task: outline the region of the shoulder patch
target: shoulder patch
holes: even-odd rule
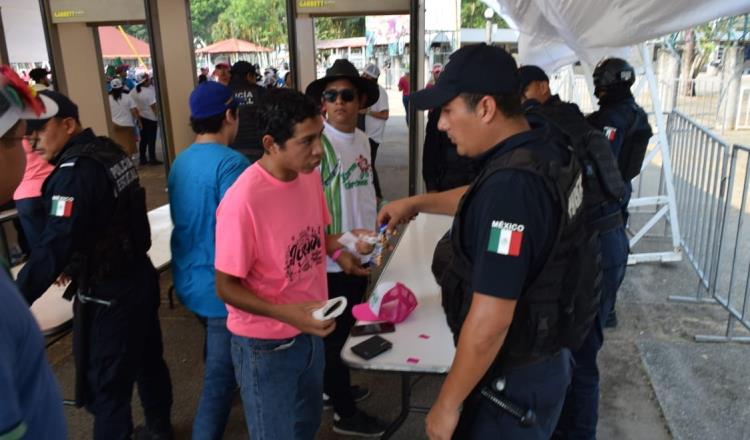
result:
[[[75,167],[77,161],[77,157],[75,158],[73,158],[59,165],[59,168]]]
[[[616,127],[607,126],[603,126],[603,131],[605,135],[610,142],[614,141],[616,136],[617,131]]]
[[[57,195],[53,195],[51,203],[51,207],[49,215],[59,217],[71,217],[73,209],[74,199],[73,197],[68,197]]]
[[[525,227],[523,224],[512,223],[501,220],[494,220],[491,224],[491,228],[487,247],[487,251],[489,252],[516,257],[520,255],[521,248]]]

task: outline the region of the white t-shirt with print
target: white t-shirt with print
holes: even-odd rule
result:
[[[133,116],[130,109],[137,108],[135,103],[128,94],[123,93],[119,100],[115,100],[112,95],[109,95],[109,102],[112,120],[116,125],[130,127],[135,125]]]
[[[137,93],[137,88],[135,88],[130,92],[130,96],[135,103],[137,107],[141,117],[153,121],[157,121],[157,118],[150,105],[156,104],[156,99],[154,87],[148,86],[150,87],[141,87],[141,92]]]
[[[375,229],[377,213],[377,204],[374,186],[369,143],[367,135],[358,128],[352,133],[345,133],[338,130],[326,121],[323,135],[327,138],[334,150],[337,160],[337,173],[335,177],[340,181],[338,185],[341,209],[339,214],[329,207],[330,216],[340,215],[340,224],[342,233],[356,228]],[[328,256],[327,267],[328,272],[341,272],[342,268]]]
[[[367,136],[379,144],[383,143],[385,126],[387,121],[383,119],[376,118],[367,114],[365,117],[365,129]],[[387,92],[383,87],[379,85],[379,90],[380,92],[378,100],[369,108],[369,111],[374,112],[378,112],[389,109]]]

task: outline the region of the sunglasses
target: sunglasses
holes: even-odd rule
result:
[[[327,102],[332,103],[336,102],[337,98],[341,95],[341,99],[345,102],[351,102],[355,100],[356,94],[354,90],[350,89],[344,89],[338,90],[330,89],[323,92],[322,96]]]

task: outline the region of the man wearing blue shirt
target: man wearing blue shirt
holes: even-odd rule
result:
[[[43,337],[23,297],[11,279],[7,264],[0,256],[0,349],[0,440],[32,439],[66,439],[66,426],[59,389],[45,355]],[[40,99],[31,97],[29,90],[12,70],[2,65],[0,69],[0,204],[8,201],[22,178],[25,166],[25,155],[21,142],[26,126],[24,118],[35,118],[35,114],[26,103],[34,101],[37,109],[36,117],[46,108],[47,114],[54,114],[57,109],[54,103],[44,98],[44,107],[39,103]]]
[[[225,192],[250,163],[242,154],[227,147],[236,137],[238,124],[237,105],[231,89],[217,82],[206,82],[199,85],[190,95],[191,126],[196,135],[196,141],[177,157],[171,169],[168,180],[171,216],[174,226],[171,240],[172,268],[176,291],[182,303],[196,315],[206,330],[204,384],[193,428],[193,439],[222,439],[229,414],[236,385],[230,349],[231,335],[226,327],[227,312],[224,303],[216,296],[214,261],[215,235],[215,212]]]

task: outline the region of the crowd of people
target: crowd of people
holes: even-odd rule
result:
[[[292,72],[289,68],[288,63],[284,62],[281,69],[271,66],[264,69],[261,75],[261,69],[259,64],[254,64],[244,60],[240,60],[239,62],[252,66],[254,81],[261,86],[267,89],[276,88],[293,88]],[[213,71],[209,74],[209,67],[200,67],[198,75],[198,84],[212,80],[228,85],[231,75],[231,70],[233,66],[227,60],[220,58],[215,62]]]
[[[588,117],[550,92],[548,75],[537,66],[518,66],[505,50],[480,44],[456,50],[445,67],[436,65],[428,88],[413,92],[399,82],[407,104],[429,112],[425,177],[428,193],[384,203],[374,163],[389,112],[377,65],[368,65],[361,74],[348,60],[338,60],[303,92],[272,86],[251,63],[216,64],[212,80],[201,81],[189,96],[190,126],[196,137],[175,159],[168,175],[173,283],[179,298],[205,328],[203,385],[194,420],[193,439],[222,439],[234,396],[238,390],[251,439],[314,439],[325,407],[334,410],[333,431],[347,435],[381,436],[387,423],[357,406],[371,391],[353,384],[339,353],[354,323],[352,306],[365,300],[371,268],[362,264],[379,224],[391,230],[422,212],[454,215],[452,230],[438,243],[432,263],[457,351],[452,366],[424,423],[428,438],[595,439],[599,396],[597,360],[605,325],[616,325],[614,307],[629,251],[624,229],[632,179],[639,172],[651,129],[630,91],[636,72],[623,60],[610,58],[597,65],[593,78],[600,109]],[[151,143],[157,111],[149,75],[140,75],[129,88],[122,77],[111,78],[109,97],[115,131],[112,138],[98,136],[80,120],[77,105],[64,95],[50,90],[32,91],[12,70],[3,67],[0,80],[0,203],[15,193],[31,235],[29,258],[14,284],[6,271],[0,271],[0,293],[6,306],[0,312],[0,391],[9,404],[0,405],[0,438],[66,438],[59,388],[45,359],[42,337],[27,308],[55,282],[71,281],[65,295],[74,301],[74,352],[76,368],[76,403],[94,415],[94,439],[171,438],[172,387],[160,330],[158,276],[146,252],[151,247],[144,191],[133,159],[135,126],[141,133],[140,162],[155,161]],[[339,295],[348,298],[347,311],[335,319],[316,319],[312,312]],[[137,385],[146,423],[134,429],[130,401]],[[355,247],[343,245],[340,238],[349,232],[357,238]],[[508,405],[527,411],[520,422]]]

